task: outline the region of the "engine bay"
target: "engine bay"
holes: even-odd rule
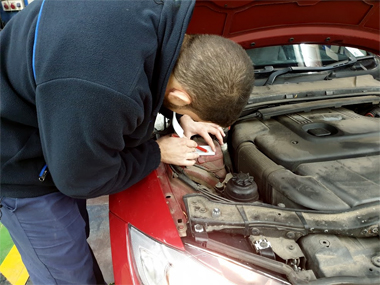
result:
[[[265,119],[256,117],[241,120],[231,127],[225,144],[221,146],[215,141],[217,147],[216,156],[198,158],[198,164],[186,168],[171,166],[172,177],[170,181],[174,199],[181,207],[184,215],[173,214],[173,219],[180,227],[179,233],[184,242],[200,244],[207,248],[224,254],[248,265],[274,272],[294,284],[302,282],[328,278],[327,285],[334,278],[359,278],[370,284],[376,284],[380,276],[380,245],[379,241],[380,201],[380,119],[367,114],[378,106],[363,104],[340,107],[327,107],[305,112],[298,112],[269,117]]]

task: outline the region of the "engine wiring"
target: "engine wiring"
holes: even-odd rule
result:
[[[201,193],[208,198],[213,201],[223,202],[226,203],[230,204],[234,204],[235,203],[228,199],[215,194],[208,188],[205,186],[197,183],[193,181],[186,175],[181,167],[173,165],[169,165],[172,170],[177,176],[177,177],[189,186],[196,191]]]

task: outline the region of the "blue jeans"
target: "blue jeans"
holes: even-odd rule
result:
[[[86,240],[89,234],[88,221],[88,216],[86,208],[86,201],[72,198],[57,192],[34,198],[13,198],[3,197],[1,201],[2,206],[1,210],[2,214],[1,221],[8,230],[22,258],[24,264],[27,269],[33,284],[105,284],[101,272],[90,247]]]

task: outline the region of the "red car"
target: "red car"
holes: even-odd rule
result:
[[[217,144],[215,156],[201,156],[194,167],[182,167],[162,164],[144,180],[123,192],[110,196],[110,232],[115,284],[380,284],[380,244],[379,239],[380,209],[380,111],[379,20],[380,6],[378,1],[339,1],[309,0],[257,1],[197,1],[187,33],[205,33],[222,35],[241,44],[250,56],[255,67],[255,87],[248,103],[240,118],[230,129],[223,145]]]

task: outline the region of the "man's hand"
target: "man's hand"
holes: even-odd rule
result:
[[[158,139],[157,142],[160,148],[161,154],[161,162],[182,166],[189,166],[195,164],[196,160],[199,156],[199,154],[195,152],[196,150],[197,143],[185,137],[181,138],[177,137],[173,137],[169,136],[165,136]]]
[[[193,135],[199,135],[203,137],[206,142],[210,146],[213,151],[216,151],[215,146],[209,134],[215,135],[219,142],[223,145],[223,138],[225,135],[222,128],[218,125],[213,123],[203,122],[195,122],[191,117],[187,115],[183,115],[180,120],[180,123],[184,131],[184,135],[190,139]]]

